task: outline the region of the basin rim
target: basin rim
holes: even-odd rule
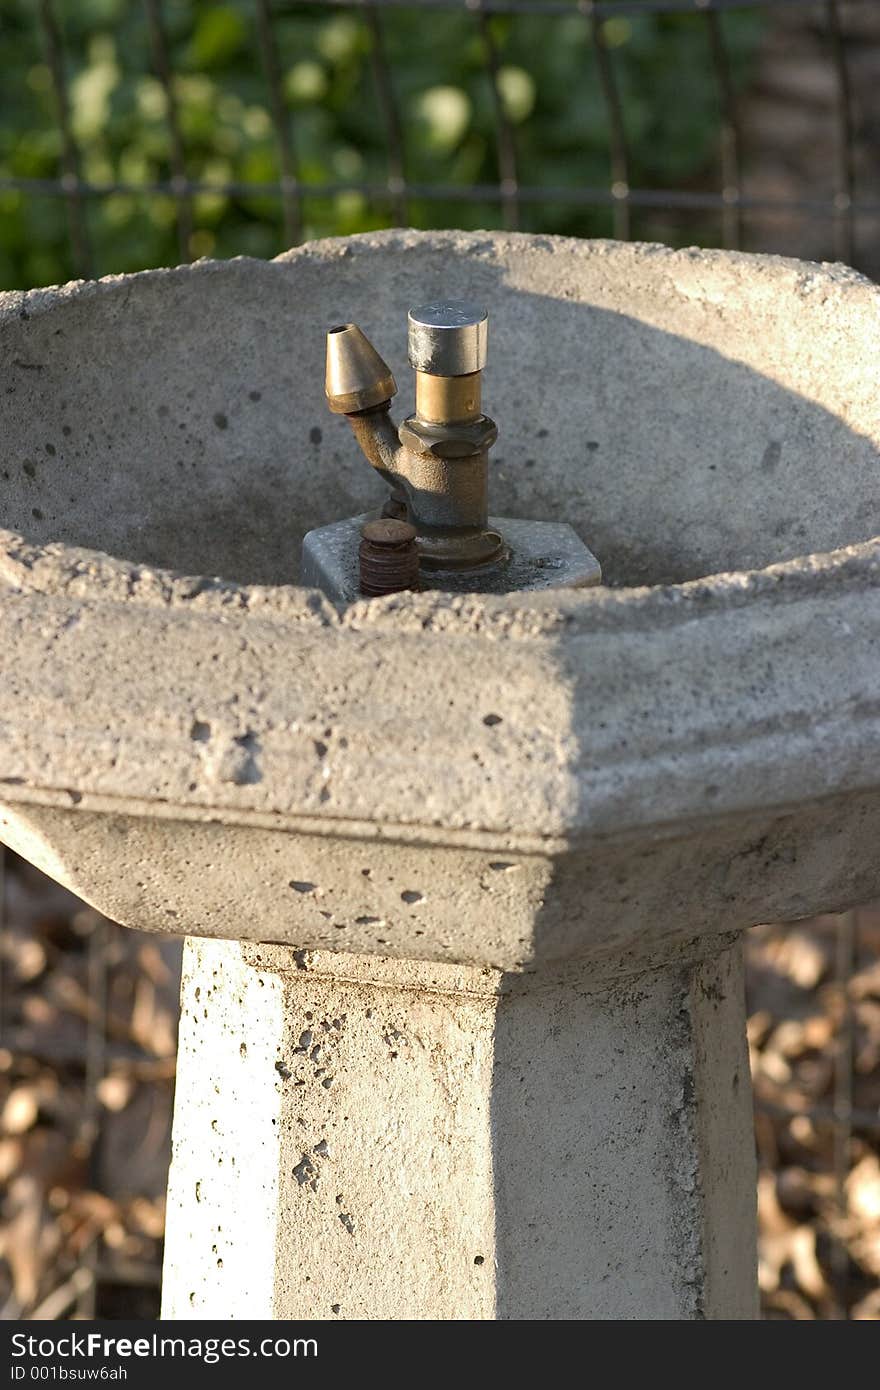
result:
[[[124,811],[143,816],[145,807],[234,824],[265,815],[330,836],[344,829],[341,805],[321,806],[286,733],[269,756],[261,783],[227,781],[189,796],[183,760],[194,752],[188,728],[201,715],[165,672],[149,673],[158,693],[154,720],[139,728],[119,688],[113,709],[116,755],[96,760],[93,727],[66,719],[62,697],[37,720],[41,685],[77,691],[76,631],[56,640],[80,614],[107,619],[107,630],[134,646],[142,626],[184,621],[221,634],[231,654],[239,618],[267,649],[285,648],[293,671],[297,652],[331,642],[342,672],[357,674],[361,639],[368,633],[403,667],[405,645],[427,637],[477,644],[488,665],[514,645],[518,665],[539,671],[541,696],[571,714],[558,746],[525,782],[514,720],[488,731],[472,711],[456,714],[462,752],[453,765],[428,748],[417,749],[413,787],[446,778],[426,823],[417,791],[407,792],[397,812],[391,793],[369,783],[367,761],[350,821],[380,834],[408,827],[431,843],[453,843],[459,835],[484,834],[493,845],[545,846],[555,854],[586,838],[641,834],[743,814],[757,805],[761,788],[774,787],[759,804],[784,808],[880,787],[880,672],[874,652],[880,650],[880,537],[752,570],[731,571],[671,585],[499,596],[408,594],[361,602],[339,612],[321,593],[296,586],[247,586],[204,576],[189,577],[62,544],[36,545],[11,531],[0,531],[0,736],[5,748],[0,801]],[[247,261],[265,275],[273,264],[401,250],[417,244],[481,255],[522,241],[583,256],[607,254],[760,263],[880,306],[880,291],[854,271],[779,258],[512,234],[389,232],[311,243],[267,262]],[[780,653],[772,707],[746,710],[734,694],[705,717],[703,746],[689,749],[684,728],[667,738],[664,718],[679,707],[701,648],[731,677],[758,672],[752,626]],[[602,673],[591,670],[597,660],[617,672],[617,724],[640,717],[639,703],[624,681],[650,656],[656,681],[667,680],[650,730],[635,740],[628,756],[606,761],[596,729]],[[0,316],[48,312],[74,295],[110,294],[135,279],[224,274],[229,262],[199,262],[194,265],[0,296]],[[470,752],[477,737],[497,761],[498,788],[483,800]],[[416,720],[419,701],[413,683],[395,696],[401,721]],[[803,694],[813,680],[825,685],[813,728]],[[286,717],[295,721],[300,691],[291,680]],[[343,730],[353,743],[360,728],[350,710]],[[658,633],[669,653],[667,673],[656,653]],[[217,698],[242,694],[231,677]],[[792,649],[788,631],[805,633],[802,648]],[[860,647],[853,650],[849,625],[858,630]]]
[[[287,250],[269,261],[243,256],[220,260],[204,258],[189,264],[113,275],[30,290],[0,292],[0,330],[5,322],[46,314],[74,299],[115,293],[137,282],[160,282],[200,274],[211,276],[245,265],[258,273],[307,261],[327,262],[378,253],[391,256],[416,248],[468,255],[502,257],[506,250],[524,249],[587,258],[606,256],[658,261],[658,269],[668,270],[695,260],[707,266],[748,265],[784,279],[794,275],[800,288],[870,299],[880,317],[880,288],[859,272],[839,262],[815,263],[782,256],[709,248],[672,248],[653,242],[621,242],[608,238],[587,239],[516,232],[394,229],[318,239]],[[720,571],[679,583],[614,588],[613,592],[634,616],[638,610],[648,619],[649,595],[660,598],[659,618],[680,595],[683,602],[695,597],[701,604],[736,601],[763,590],[761,575],[772,585],[821,588],[834,581],[839,569],[850,579],[860,570],[869,580],[875,578],[880,535],[833,550],[810,552],[762,568]],[[33,572],[43,556],[49,563],[36,587],[47,593],[53,586],[51,571],[57,564],[59,585],[71,563],[81,567],[87,556],[98,562],[94,580],[136,581],[140,574],[154,574],[159,585],[221,587],[224,593],[240,595],[243,606],[248,606],[250,595],[278,594],[278,609],[299,610],[300,599],[285,605],[285,596],[306,592],[296,585],[258,586],[178,573],[131,563],[105,552],[57,544],[35,545],[17,532],[0,529],[0,581],[31,588],[32,582],[14,559],[23,556],[25,569]],[[589,589],[566,596],[565,611],[578,614],[589,627],[602,614],[604,590]],[[531,609],[535,601],[532,595],[481,598],[489,613],[516,603]],[[385,603],[387,612],[403,616],[411,606],[419,616],[423,613],[424,596],[406,595],[402,602]],[[441,605],[455,610],[456,603]]]

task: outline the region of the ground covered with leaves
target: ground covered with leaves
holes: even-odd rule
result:
[[[6,1318],[157,1317],[174,1070],[180,943],[124,930],[100,916],[15,857],[7,854],[2,903],[2,1035],[0,1039],[0,1182],[5,1190],[0,1235],[0,1316]],[[749,1024],[759,1164],[760,1282],[765,1317],[880,1319],[880,910],[863,910],[843,917],[754,929],[748,943]]]
[[[749,935],[747,958],[750,1045],[759,1167],[758,1206],[760,1236],[759,1278],[766,1317],[880,1319],[880,911],[864,909],[841,918],[823,917],[796,924],[757,927]]]
[[[5,1192],[0,1233],[0,1313],[3,1318],[148,1317],[157,1316],[176,1045],[180,942],[134,933],[109,922],[26,865],[7,854],[2,935],[2,1029],[0,1033],[0,1185]]]

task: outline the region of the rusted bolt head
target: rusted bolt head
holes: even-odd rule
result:
[[[372,597],[419,588],[419,555],[416,543],[416,529],[409,522],[394,518],[383,517],[366,523],[362,528],[359,555],[360,579],[359,587],[362,595]]]
[[[409,523],[400,519],[383,517],[364,524],[361,533],[362,537],[373,544],[381,546],[396,546],[407,545],[414,542],[416,538],[416,529]]]

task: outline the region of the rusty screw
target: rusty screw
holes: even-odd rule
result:
[[[402,520],[384,517],[364,524],[361,533],[362,538],[359,550],[360,574],[360,593],[367,598],[419,588],[419,556],[416,544],[416,528]]]

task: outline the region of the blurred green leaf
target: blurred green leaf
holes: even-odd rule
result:
[[[214,5],[201,14],[197,21],[192,40],[192,63],[195,68],[212,68],[227,65],[241,51],[247,36],[247,27],[241,13],[230,5]]]

